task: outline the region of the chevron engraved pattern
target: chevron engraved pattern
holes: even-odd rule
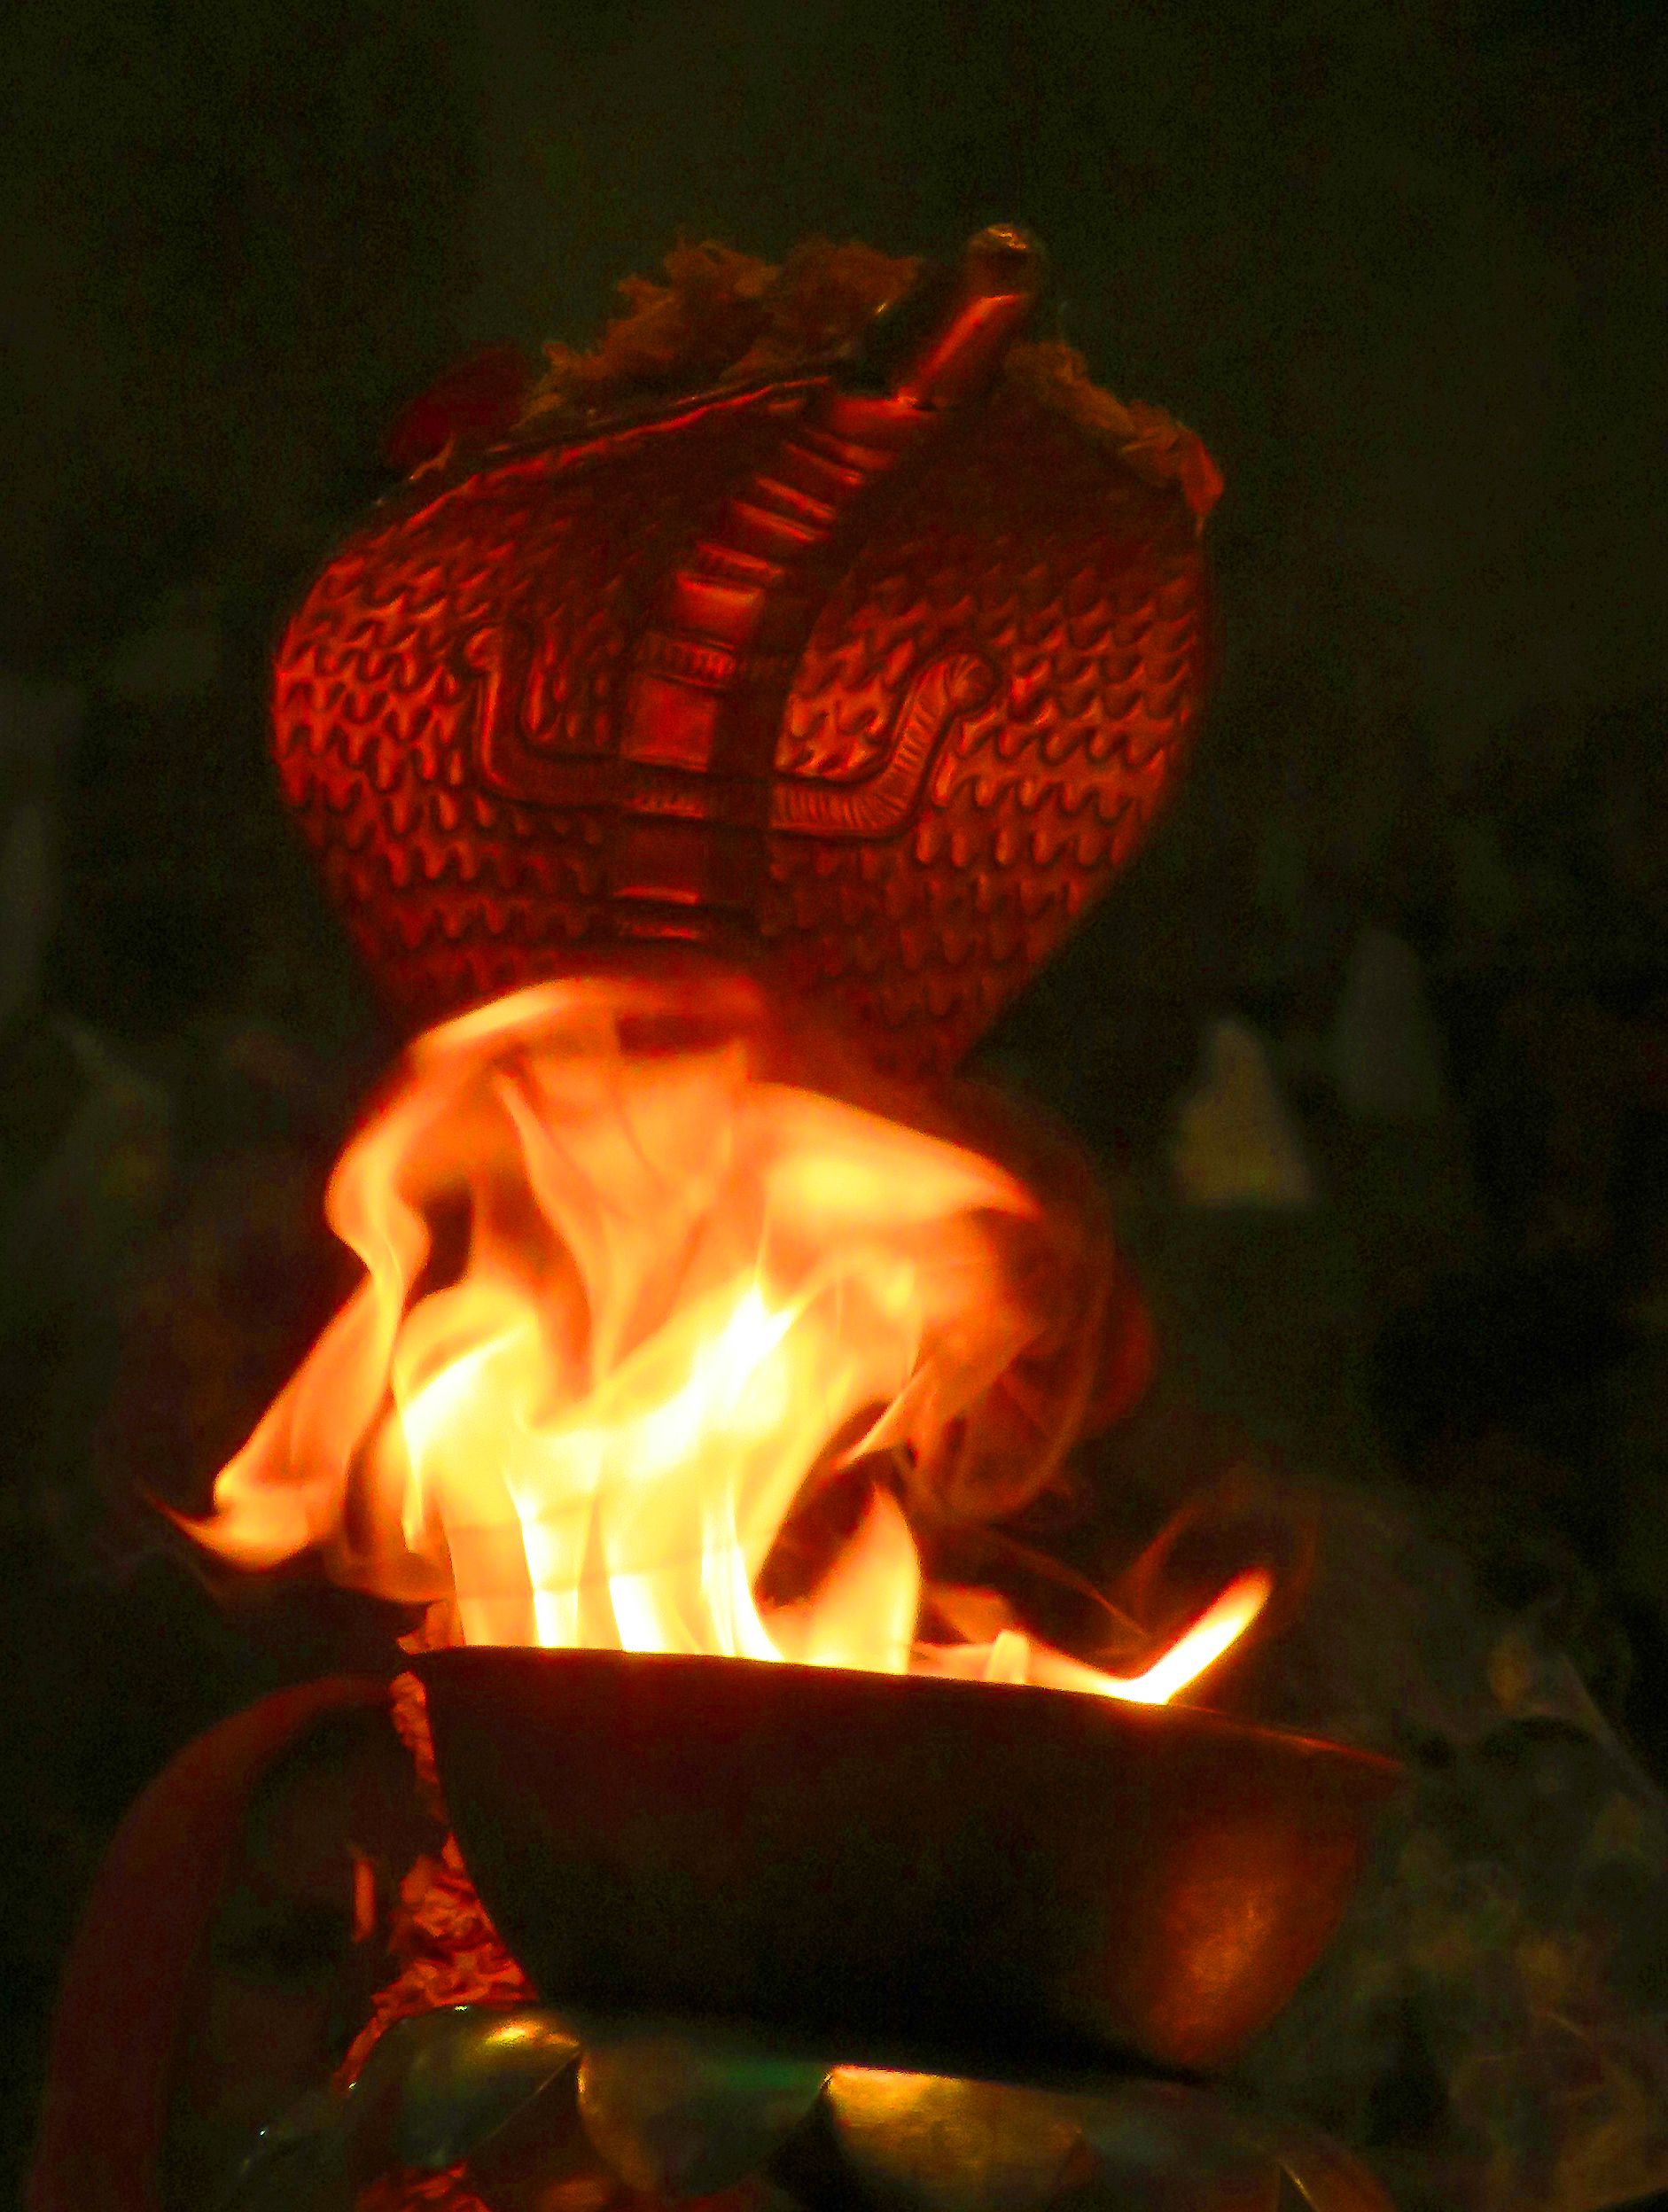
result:
[[[576,947],[610,936],[603,874],[621,705],[634,644],[653,591],[698,516],[778,440],[783,401],[771,395],[697,410],[586,445],[519,455],[377,517],[331,561],[289,623],[277,654],[273,737],[283,790],[319,857],[328,885],[375,977],[408,1017],[421,1024],[572,962]]]
[[[957,1059],[1061,941],[1136,847],[1173,778],[1204,688],[1208,644],[1203,558],[1193,518],[1178,495],[1144,483],[1052,413],[1005,391],[994,397],[976,435],[947,443],[880,518],[820,616],[798,672],[779,741],[769,885],[760,923],[800,984],[836,1002],[897,1067],[945,1067]],[[893,806],[861,807],[924,744]],[[922,721],[922,693],[944,671],[942,703]]]
[[[799,988],[844,1016],[881,1062],[904,1072],[953,1064],[1066,935],[1142,838],[1178,767],[1207,680],[1207,595],[1197,526],[1178,488],[1148,482],[1068,418],[1009,385],[956,422],[861,506],[818,570],[810,623],[778,704],[775,759],[756,778],[659,773],[648,799],[620,741],[635,656],[674,573],[735,487],[766,464],[806,405],[807,383],[688,401],[576,444],[501,448],[457,479],[417,479],[329,563],[291,621],[277,656],[274,740],[283,784],[374,975],[414,1024],[575,963],[632,931],[611,894],[610,854],[624,814],[645,805],[759,855],[753,874],[726,861],[728,915],[708,914],[699,883],[653,927],[692,942],[764,945]]]

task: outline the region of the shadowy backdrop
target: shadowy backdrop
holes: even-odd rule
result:
[[[81,1889],[120,1810],[180,1741],[241,1700],[378,1634],[349,1608],[283,1598],[240,1611],[206,1593],[134,1496],[198,1499],[341,1292],[316,1207],[331,1151],[393,1046],[281,817],[262,745],[271,630],[319,555],[383,486],[379,440],[402,403],[474,344],[594,333],[623,274],[650,273],[681,231],[776,256],[809,232],[933,253],[997,217],[1024,220],[1053,251],[1058,326],[1116,392],[1162,403],[1201,431],[1228,479],[1212,531],[1224,621],[1223,682],[1187,791],[1150,853],[992,1042],[989,1064],[1072,1121],[1101,1154],[1159,1316],[1166,1393],[1140,1445],[1158,1492],[1243,1450],[1402,1516],[1473,1582],[1466,1620],[1532,1624],[1620,1756],[1668,1778],[1668,572],[1660,321],[1668,280],[1668,15],[1649,0],[1212,1],[896,0],[402,0],[353,10],[308,0],[63,0],[20,13],[0,47],[0,263],[9,274],[0,568],[0,1629],[10,1720],[0,1741],[0,1875],[7,1888],[0,2166],[21,2170],[51,1988]],[[1487,2126],[1415,2036],[1362,2132]],[[1646,2130],[1556,2200],[1577,2210],[1668,2177]]]

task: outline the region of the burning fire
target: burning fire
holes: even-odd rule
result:
[[[980,1152],[781,1074],[761,996],[746,980],[705,972],[690,977],[609,973],[527,988],[430,1032],[413,1048],[400,1086],[339,1160],[327,1196],[329,1222],[365,1263],[366,1277],[215,1485],[213,1515],[191,1531],[229,1561],[261,1569],[316,1548],[334,1577],[391,1599],[445,1606],[448,1634],[462,1642],[687,1653],[1035,1684],[1158,1704],[1182,1690],[1243,1635],[1270,1594],[1266,1574],[1240,1575],[1171,1647],[1133,1678],[1105,1674],[1027,1635],[998,1596],[927,1584],[904,1498],[996,1429],[1044,1475],[1066,1440],[1026,1371],[1060,1318],[1047,1210],[1020,1180]],[[875,1476],[801,1588],[766,1595],[766,1564],[806,1506],[863,1469]]]

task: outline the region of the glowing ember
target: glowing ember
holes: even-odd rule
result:
[[[365,1262],[366,1278],[214,1487],[214,1514],[192,1532],[230,1561],[260,1569],[316,1547],[336,1578],[393,1599],[448,1605],[450,1633],[465,1642],[690,1653],[1021,1682],[1162,1703],[1215,1662],[1250,1625],[1270,1593],[1267,1575],[1241,1575],[1157,1661],[1131,1680],[1106,1675],[1027,1636],[994,1593],[926,1588],[905,1498],[992,1429],[1024,1436],[1041,1466],[1063,1445],[1058,1425],[1027,1398],[1027,1366],[1060,1323],[1046,1211],[1019,1180],[976,1150],[778,1075],[759,996],[746,982],[607,974],[533,987],[433,1032],[413,1049],[402,1084],[339,1162],[326,1203],[331,1224]],[[862,1507],[815,1560],[807,1587],[767,1598],[760,1578],[793,1518],[858,1467],[874,1473]],[[962,1631],[959,1641],[926,1640],[926,1619]]]

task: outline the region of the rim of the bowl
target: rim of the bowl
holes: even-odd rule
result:
[[[1386,1796],[1407,1780],[1405,1764],[1384,1754],[1320,1736],[1238,1718],[1206,1707],[1173,1702],[1154,1704],[1038,1685],[978,1681],[924,1674],[885,1674],[879,1671],[725,1655],[629,1652],[593,1647],[471,1644],[421,1653],[409,1663],[419,1678],[484,1671],[504,1662],[531,1672],[614,1671],[626,1666],[692,1677],[698,1670],[720,1670],[736,1682],[755,1673],[762,1682],[802,1677],[841,1681],[855,1701],[875,1702],[908,1696],[925,1712],[933,1706],[981,1710],[991,1694],[1030,1706],[1041,1723],[1067,1711],[1103,1713],[1110,1729],[1119,1725],[1151,1742],[1174,1741],[1177,1732],[1243,1749],[1317,1755],[1378,1780]]]

